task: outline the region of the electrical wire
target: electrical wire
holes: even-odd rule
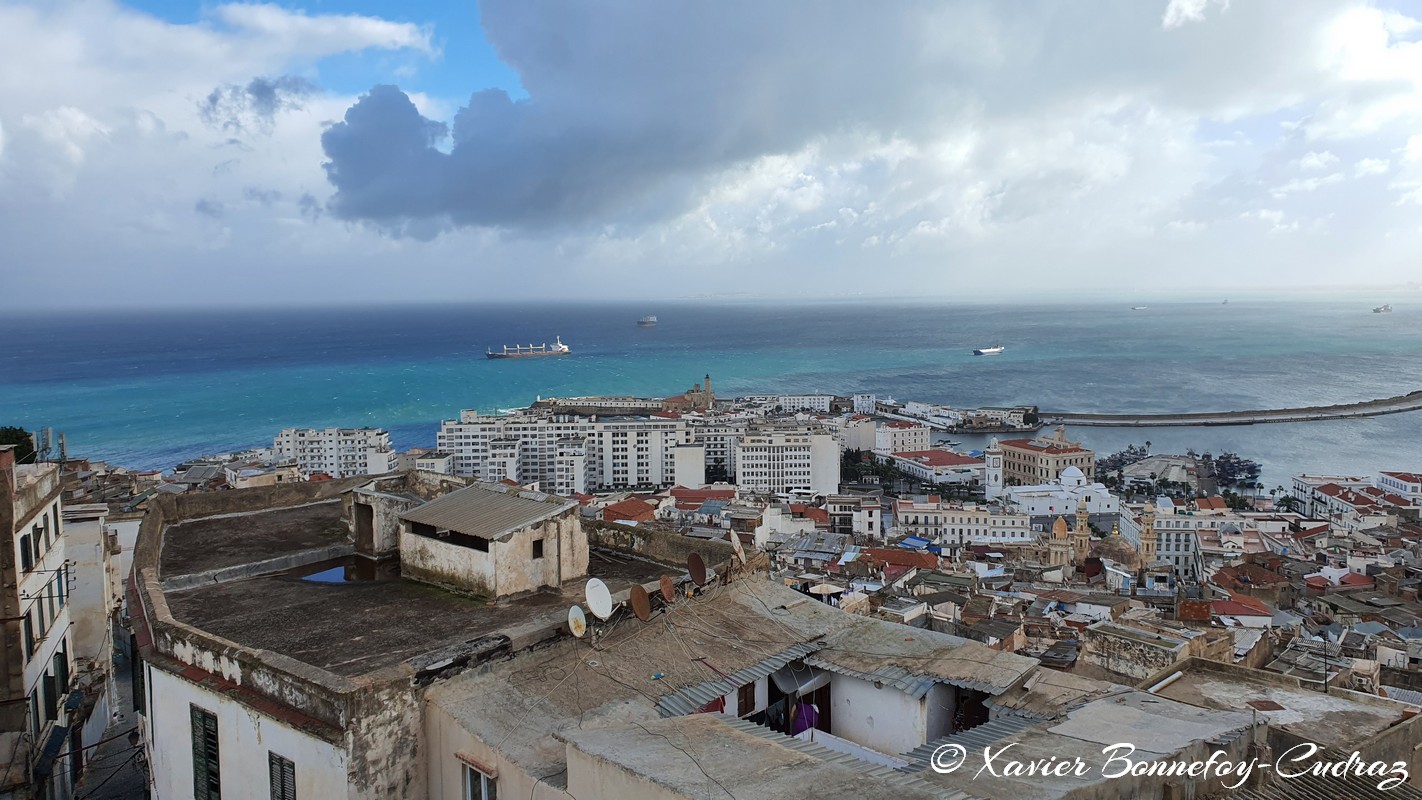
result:
[[[102,781],[90,791],[80,797],[75,798],[75,800],[85,800],[94,796],[102,787],[119,774],[120,774],[127,765],[143,753],[143,749],[139,748],[124,762],[117,767]]]

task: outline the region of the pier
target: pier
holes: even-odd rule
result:
[[[1043,412],[1041,416],[1055,424],[1104,427],[1150,427],[1246,425],[1360,418],[1422,410],[1422,389],[1405,395],[1348,404],[1262,410],[1145,414],[1126,414]]]

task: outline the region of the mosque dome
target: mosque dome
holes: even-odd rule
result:
[[[1084,474],[1077,466],[1069,466],[1060,473],[1059,481],[1064,486],[1082,486],[1087,482]]]
[[[1140,556],[1136,548],[1117,532],[1093,543],[1090,548],[1090,555],[1105,560],[1110,560],[1130,571],[1140,570],[1141,564]]]

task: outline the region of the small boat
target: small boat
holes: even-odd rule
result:
[[[648,315],[641,318],[636,322],[639,327],[651,327],[656,325],[658,321],[657,317],[654,315]]]
[[[1222,305],[1226,305],[1229,303],[1229,299],[1225,299],[1222,301]]]
[[[1393,311],[1393,310],[1390,304],[1383,304],[1383,305],[1373,308],[1372,312],[1376,314],[1381,313],[1389,313]]]
[[[984,348],[975,349],[973,353],[980,356],[993,355],[1003,353],[1006,347],[999,345]]]
[[[512,346],[504,345],[501,351],[488,351],[485,356],[490,359],[525,358],[536,357],[563,356],[571,353],[570,348],[561,342],[561,337],[557,337],[553,345],[544,344],[538,345],[516,345]]]
[[[1146,306],[1132,306],[1130,310],[1137,311],[1141,311],[1146,310],[1150,307]]]

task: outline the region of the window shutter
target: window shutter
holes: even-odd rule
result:
[[[194,770],[194,797],[198,800],[220,800],[221,794],[220,763],[217,718],[213,714],[193,705],[190,706]]]
[[[269,776],[270,796],[272,800],[295,800],[296,795],[294,771],[295,767],[294,762],[269,750]]]
[[[190,707],[193,769],[194,781],[194,797],[200,800],[206,800],[207,783],[203,713],[194,706]]]

